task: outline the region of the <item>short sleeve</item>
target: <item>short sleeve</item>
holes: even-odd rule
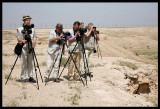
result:
[[[21,34],[17,28],[17,32],[16,37],[20,36]]]
[[[68,39],[72,38],[71,34],[70,36],[67,36],[67,40]]]
[[[51,38],[56,38],[56,35],[51,31],[49,35],[49,40],[53,39]]]
[[[34,37],[38,38],[37,37],[35,30],[33,32],[33,37]]]

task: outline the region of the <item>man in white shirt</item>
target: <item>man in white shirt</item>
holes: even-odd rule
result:
[[[60,80],[58,78],[58,73],[59,63],[61,52],[60,45],[57,44],[58,39],[60,39],[63,35],[62,33],[63,25],[59,23],[56,25],[56,30],[52,30],[49,35],[49,43],[47,53],[47,60],[45,72],[45,76],[44,77],[46,82],[49,77],[49,75],[51,72],[53,64],[54,64],[54,72],[53,74],[54,82],[60,82]]]
[[[16,34],[18,42],[21,44],[23,43],[24,44],[22,50],[21,57],[20,55],[21,59],[21,78],[22,82],[26,82],[27,81],[26,78],[26,74],[28,71],[29,82],[33,82],[34,83],[36,82],[33,77],[33,70],[32,59],[33,61],[32,53],[29,53],[29,51],[28,46],[29,46],[27,40],[25,40],[25,34],[22,33],[22,31],[24,28],[25,27],[20,27],[18,28],[17,29],[17,34]],[[31,28],[31,32],[32,30],[31,34],[28,34],[31,36],[32,46],[32,48],[34,48],[36,43],[36,38],[37,38],[34,28]],[[31,17],[28,15],[24,15],[22,20],[24,23],[24,25],[29,24],[30,24]],[[30,49],[31,47],[31,46],[29,47]]]

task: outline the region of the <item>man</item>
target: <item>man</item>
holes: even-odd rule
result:
[[[77,65],[78,69],[79,71],[80,69],[80,58],[81,60],[80,47],[81,47],[79,43],[78,43],[76,47],[74,46],[76,45],[77,41],[76,39],[79,34],[79,31],[77,31],[77,27],[78,29],[80,25],[80,22],[76,21],[75,21],[73,25],[73,29],[69,30],[69,31],[71,35],[66,37],[68,38],[67,39],[69,44],[69,49],[71,53],[73,49],[74,49],[73,53],[72,54],[74,60],[76,65]],[[80,79],[77,69],[76,69],[74,64],[72,58],[70,58],[68,67],[68,80],[72,80],[71,79],[72,76],[74,80],[78,81]],[[73,67],[74,69],[74,76],[73,73]],[[75,47],[75,50],[74,48]]]
[[[61,56],[60,51],[61,53],[60,45],[57,44],[58,39],[60,39],[63,35],[62,33],[63,25],[59,23],[56,25],[56,30],[52,30],[49,35],[49,43],[47,53],[47,64],[46,62],[47,66],[46,64],[45,75],[44,77],[46,82],[49,77],[49,75],[51,72],[53,64],[54,64],[54,71],[53,76],[54,82],[60,82],[60,80],[58,78],[58,70],[59,66],[60,54]],[[55,65],[54,63],[55,61]]]
[[[21,57],[20,55],[21,59],[21,80],[22,82],[26,82],[26,74],[28,71],[29,82],[33,82],[34,83],[36,82],[33,77],[33,70],[32,59],[33,61],[32,53],[30,53],[28,48],[28,44],[27,40],[25,40],[25,35],[26,34],[22,33],[22,30],[25,28],[23,27],[19,27],[17,30],[17,39],[19,43],[23,43],[24,44],[22,50]],[[31,37],[32,45],[33,50],[34,49],[36,42],[36,36],[37,38],[34,28],[32,28],[32,33],[28,35],[32,36]],[[25,24],[30,24],[31,17],[28,15],[24,15],[22,20],[24,23]],[[29,46],[30,49],[31,47],[32,46]]]
[[[85,49],[86,57],[88,62],[88,66],[92,65],[91,64],[91,62],[93,55],[93,51],[95,46],[95,42],[96,38],[99,42],[100,39],[99,36],[96,31],[96,29],[93,30],[93,25],[94,27],[93,23],[89,23],[87,27],[86,28],[88,29],[87,33],[85,33],[84,45]],[[81,70],[83,71],[84,74],[84,62],[80,61],[82,62],[81,66]]]
[[[84,28],[84,23],[82,21],[80,24],[81,29],[82,28]]]

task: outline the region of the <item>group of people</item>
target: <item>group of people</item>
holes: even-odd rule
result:
[[[44,78],[46,82],[49,78],[49,74],[51,73],[51,70],[54,62],[54,68],[53,74],[54,82],[60,82],[59,78],[58,77],[58,72],[60,61],[60,57],[62,52],[61,48],[62,46],[58,44],[57,45],[57,41],[63,37],[64,37],[63,30],[63,25],[59,23],[56,25],[56,29],[51,31],[49,34],[49,42],[47,51],[46,68],[44,74]],[[26,82],[26,73],[28,73],[29,81],[35,83],[36,81],[33,77],[33,68],[32,61],[33,61],[31,52],[29,53],[27,40],[25,40],[25,36],[24,35],[21,31],[23,30],[23,27],[19,27],[17,30],[17,39],[19,43],[23,43],[24,45],[22,49],[21,58],[21,80],[22,82]],[[79,28],[84,28],[84,24],[83,22],[75,21],[73,24],[73,28],[68,31],[71,34],[68,36],[66,36],[66,38],[68,45],[68,50],[73,53],[72,54],[73,58],[78,69],[82,71],[84,74],[84,64],[82,58],[82,54],[81,50],[82,48],[80,43],[77,44],[77,42],[76,38],[80,35],[80,31],[76,30]],[[95,29],[92,28],[94,27],[93,23],[89,23],[87,27],[86,25],[87,32],[85,33],[81,36],[84,44],[85,51],[86,57],[88,64],[89,67],[91,62],[90,62],[93,55],[93,50],[95,46],[95,37],[96,39],[96,40],[100,40],[99,35]],[[80,75],[79,75],[77,70],[75,67],[74,63],[71,58],[70,58],[68,62],[68,80],[71,80],[73,76],[73,80],[79,81],[80,79]],[[34,28],[32,28],[32,33],[30,34],[32,43],[32,48],[34,49],[36,44],[37,36],[35,32]],[[24,24],[30,24],[31,17],[28,15],[24,15],[22,20]]]

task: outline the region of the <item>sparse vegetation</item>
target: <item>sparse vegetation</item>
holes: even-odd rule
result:
[[[11,42],[10,40],[9,40],[4,43],[5,44],[7,44]]]
[[[48,43],[48,38],[46,37],[41,37],[43,38],[38,38],[38,42],[42,42],[45,43],[43,42]]]
[[[26,93],[22,94],[24,95],[24,99],[27,99]]]
[[[18,107],[19,105],[15,100],[11,100],[7,106],[10,107]]]
[[[128,48],[124,46],[123,48],[126,49]]]
[[[124,66],[126,66],[134,70],[138,69],[138,67],[133,63],[125,61],[118,61],[119,63],[119,65]]]
[[[61,64],[61,66],[64,66],[66,63],[68,58],[66,57],[62,57]],[[68,66],[68,63],[67,64]]]
[[[5,74],[5,79],[7,79],[9,75],[9,74]],[[12,76],[10,75],[9,80],[13,80]]]
[[[79,103],[78,104],[78,99],[80,99],[81,98],[79,94],[73,94],[75,95],[70,98],[70,99],[72,103],[72,105],[78,105]]]
[[[103,67],[105,66],[99,63],[96,64],[92,64],[89,66],[90,68],[95,67]]]
[[[13,56],[13,54],[9,54],[3,53],[2,56]]]
[[[41,64],[42,66],[46,66],[46,62],[42,62]]]
[[[143,50],[139,51],[141,50],[139,50],[133,51],[139,55],[142,55],[149,59],[158,59],[158,52],[156,51],[141,51]]]

